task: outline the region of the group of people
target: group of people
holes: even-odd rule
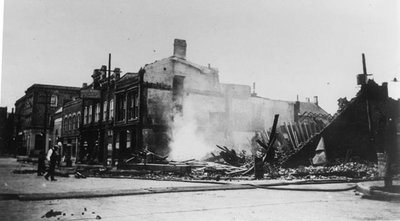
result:
[[[41,153],[38,160],[38,166],[37,175],[40,176],[44,175],[44,178],[47,180],[51,179],[51,181],[58,181],[54,178],[55,172],[55,168],[58,163],[60,160],[60,151],[62,144],[63,143],[59,142],[58,143],[48,150],[47,154],[45,156],[44,152],[41,152]],[[49,166],[46,172],[46,161],[48,162]]]

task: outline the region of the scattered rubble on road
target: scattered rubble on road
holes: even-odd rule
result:
[[[183,165],[191,167],[190,173],[168,172],[145,170],[114,170],[106,168],[100,168],[82,169],[79,173],[83,176],[109,178],[133,178],[158,180],[201,181],[215,181],[238,180],[249,180],[254,179],[254,174],[245,172],[252,168],[252,164],[248,163],[238,167],[225,163],[194,160],[189,160],[185,161],[173,161],[163,166],[170,167],[183,166]],[[273,167],[266,165],[265,172],[265,179],[280,179],[285,180],[304,179],[308,180],[321,179],[332,179],[347,180],[351,179],[364,180],[373,180],[379,178],[378,169],[377,164],[364,162],[350,162],[333,165],[325,166],[301,166],[297,168],[284,168],[279,166]]]
[[[48,218],[60,216],[62,215],[62,212],[60,211],[54,211],[52,208],[51,210],[46,213],[46,214],[41,217],[42,218]]]

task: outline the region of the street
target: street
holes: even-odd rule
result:
[[[0,1],[0,14],[4,21],[0,26],[2,46],[2,70],[0,74],[0,221],[117,220],[148,220],[152,221],[207,220],[260,220],[317,220],[400,220],[400,77],[399,22],[400,1],[393,0],[381,1],[281,1],[277,0],[257,1],[146,1],[134,0],[100,1],[36,0]]]
[[[231,185],[227,184],[221,185],[215,184],[184,182],[132,179],[97,178],[77,179],[72,177],[66,178],[59,177],[57,182],[50,182],[33,174],[15,174],[11,172],[15,169],[22,167],[28,169],[33,169],[34,165],[18,163],[14,158],[0,158],[0,172],[2,179],[0,190],[2,194],[42,194],[51,193],[55,195],[62,193],[74,193],[82,191],[86,193],[107,191],[112,190],[118,191],[135,190],[167,190],[167,193],[154,193],[123,196],[92,198],[68,199],[43,200],[35,201],[21,201],[17,199],[6,199],[0,200],[0,214],[1,220],[93,220],[97,219],[108,220],[400,220],[400,203],[365,199],[353,190],[328,192],[323,190],[334,189],[343,189],[352,184],[332,184],[298,185],[299,188],[311,187],[321,191],[304,191],[264,189],[260,187],[251,189],[204,191],[205,188],[217,186],[224,188]],[[175,192],[168,192],[169,188],[179,189],[204,187],[203,191]],[[236,185],[271,183],[278,181],[270,180],[253,181],[235,182]],[[290,185],[286,188],[296,188],[297,185]]]
[[[102,198],[34,201],[25,202],[14,200],[0,201],[0,215],[3,220],[94,220],[98,218],[105,220],[400,220],[400,210],[399,203],[367,200],[355,195],[354,191],[336,192],[308,192],[256,189],[254,190],[243,190],[158,194]],[[62,212],[58,216],[41,219],[49,210]]]

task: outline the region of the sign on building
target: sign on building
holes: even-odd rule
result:
[[[100,90],[88,89],[86,90],[81,90],[81,98],[92,99],[100,99],[101,97],[101,92]]]

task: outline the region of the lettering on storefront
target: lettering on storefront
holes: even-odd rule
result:
[[[87,90],[82,90],[81,93],[81,98],[92,99],[100,99],[101,97],[101,91],[99,90],[89,89]]]

